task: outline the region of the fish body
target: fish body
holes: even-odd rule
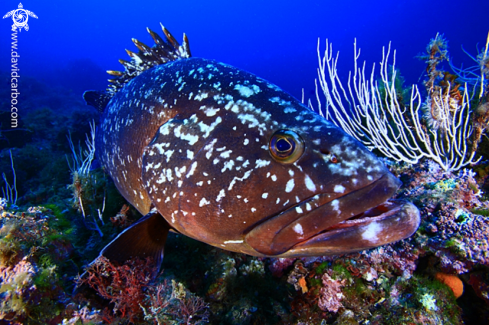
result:
[[[252,74],[219,62],[200,58],[183,57],[152,66],[124,83],[109,100],[97,133],[96,151],[101,162],[112,178],[121,194],[146,217],[124,232],[103,250],[101,254],[120,261],[136,256],[150,255],[161,261],[164,243],[169,229],[217,247],[256,256],[276,256],[285,257],[336,254],[374,247],[409,237],[419,226],[419,211],[410,202],[389,200],[401,184],[375,156],[357,141],[276,86]],[[154,53],[144,46],[137,57],[132,54],[134,62],[144,61],[145,56],[153,58]],[[184,52],[164,31],[176,52]]]

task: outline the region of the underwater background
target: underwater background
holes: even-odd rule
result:
[[[483,47],[487,34],[487,12],[489,4],[482,0],[464,2],[452,1],[271,1],[253,1],[144,1],[136,4],[130,1],[86,1],[80,2],[54,1],[30,3],[23,2],[24,8],[33,11],[39,18],[29,18],[30,31],[19,33],[19,52],[22,56],[20,63],[23,75],[32,76],[49,84],[61,85],[79,92],[89,89],[105,88],[105,70],[121,68],[117,60],[127,58],[124,49],[135,49],[130,38],[135,38],[147,44],[153,43],[145,28],[160,31],[159,22],[167,27],[178,40],[184,32],[188,35],[194,56],[217,60],[251,72],[279,86],[300,99],[302,87],[312,98],[317,65],[317,41],[328,39],[334,44],[334,49],[341,52],[340,69],[346,74],[351,69],[353,42],[355,38],[362,50],[362,59],[370,64],[380,61],[382,48],[392,42],[392,47],[397,50],[397,62],[408,84],[419,82],[424,66],[422,61],[414,59],[437,33],[444,34],[449,43],[451,57],[457,66],[473,64],[461,48],[475,54],[477,44]],[[0,32],[0,71],[9,71],[11,18],[3,20]],[[16,1],[2,1],[3,13],[18,8]]]
[[[98,292],[73,294],[76,278],[116,234],[141,216],[128,206],[95,159],[90,168],[91,178],[82,179],[73,174],[73,149],[82,160],[86,134],[90,134],[90,122],[99,122],[99,113],[83,102],[82,93],[88,89],[102,90],[107,87],[107,70],[123,70],[118,59],[129,59],[124,49],[136,51],[131,37],[153,46],[147,27],[161,34],[160,21],[180,42],[183,32],[188,36],[193,56],[220,61],[255,74],[277,85],[297,98],[314,99],[318,65],[317,48],[320,39],[322,52],[327,38],[340,53],[338,68],[340,79],[345,80],[353,66],[353,41],[361,50],[360,62],[366,61],[368,71],[382,59],[382,48],[389,45],[396,50],[396,64],[406,89],[416,83],[420,88],[427,79],[425,56],[428,43],[439,33],[448,43],[449,60],[437,68],[453,73],[449,63],[460,69],[477,65],[467,53],[474,57],[484,49],[489,31],[488,1],[156,1],[25,1],[21,5],[38,16],[28,18],[29,29],[16,32],[19,71],[18,126],[11,128],[10,95],[12,32],[12,18],[6,16],[0,24],[0,165],[2,196],[0,223],[0,324],[316,324],[489,324],[489,205],[487,201],[489,171],[487,138],[482,137],[478,153],[483,159],[469,170],[446,173],[427,160],[411,166],[385,161],[404,184],[398,196],[414,201],[423,214],[420,229],[412,238],[376,249],[334,257],[291,259],[258,258],[223,251],[181,236],[171,235],[165,253],[164,272],[154,284],[146,280],[153,270],[143,262],[132,265],[133,277],[123,276],[127,270],[109,264],[102,267],[121,276],[119,295],[106,291],[116,285],[109,279],[98,279]],[[95,216],[102,205],[106,207],[100,220],[84,218],[76,202],[83,186],[85,204]],[[1,16],[19,7],[19,1],[1,1]]]

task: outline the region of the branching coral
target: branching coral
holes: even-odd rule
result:
[[[67,159],[73,179],[72,183],[69,187],[73,192],[73,204],[75,208],[81,212],[84,218],[87,228],[97,231],[102,238],[103,234],[99,224],[104,225],[102,215],[105,209],[105,193],[103,193],[101,202],[98,190],[104,182],[96,173],[92,173],[90,169],[93,160],[95,156],[95,122],[89,124],[91,129],[90,138],[87,134],[85,143],[87,149],[82,150],[80,146],[77,152],[71,138],[71,134],[68,138],[69,145],[72,152],[71,162]]]
[[[14,163],[11,150],[9,150],[11,163],[11,167],[13,175],[13,183],[11,186],[9,183],[5,174],[6,173],[2,173],[2,176],[5,183],[5,187],[2,188],[2,193],[7,202],[9,202],[12,204],[16,205],[18,197],[17,184],[16,172],[15,171]]]
[[[322,112],[318,86],[316,92],[319,105],[318,109],[321,114],[372,150],[376,149],[390,159],[415,164],[423,158],[432,159],[446,171],[457,170],[476,162],[475,155],[476,140],[470,145],[467,140],[472,134],[469,93],[466,86],[462,93],[450,77],[437,70],[437,65],[446,58],[446,42],[439,34],[428,45],[428,70],[429,79],[425,85],[428,91],[427,106],[423,107],[420,92],[416,85],[412,85],[410,103],[404,103],[399,97],[396,87],[395,52],[392,67],[389,68],[390,45],[383,53],[383,58],[380,64],[380,85],[375,79],[375,64],[369,79],[365,74],[365,62],[362,67],[357,67],[360,51],[354,45],[354,71],[348,76],[348,88],[342,85],[337,70],[338,56],[333,57],[332,46],[327,41],[325,55],[321,57],[318,42],[319,74],[319,83],[326,100],[326,108]],[[441,87],[436,84],[437,78],[447,76],[444,80],[445,86]],[[425,118],[421,119],[421,110],[425,111]]]

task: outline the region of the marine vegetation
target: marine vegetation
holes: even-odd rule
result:
[[[38,107],[31,100],[30,116],[22,127],[40,132],[30,132],[22,140],[7,132],[0,153],[0,166],[5,175],[0,181],[10,196],[0,200],[0,323],[14,324],[368,324],[483,324],[489,317],[489,206],[487,192],[489,188],[489,165],[484,157],[487,92],[487,74],[480,75],[485,66],[478,67],[476,78],[465,70],[444,71],[443,53],[448,56],[445,39],[439,34],[430,43],[424,59],[428,66],[424,90],[414,91],[416,98],[425,97],[417,112],[421,129],[425,128],[429,139],[415,150],[425,150],[435,136],[449,130],[437,109],[448,103],[448,115],[463,109],[459,121],[472,127],[465,153],[454,160],[440,153],[439,160],[423,156],[415,162],[389,157],[374,161],[395,184],[386,197],[412,203],[419,209],[419,229],[410,237],[367,247],[358,251],[330,255],[314,254],[269,257],[264,252],[255,256],[231,251],[244,243],[232,243],[237,238],[228,238],[217,245],[209,245],[180,233],[168,232],[163,262],[159,243],[157,261],[151,255],[130,257],[122,262],[103,255],[103,247],[118,240],[117,233],[126,233],[145,224],[138,211],[151,205],[139,193],[128,202],[117,193],[118,181],[131,176],[124,172],[107,177],[97,156],[89,155],[94,144],[90,124],[96,113],[65,92],[55,92]],[[211,90],[207,96],[198,92],[171,99],[168,103],[200,99],[198,108],[212,104],[212,109],[200,110],[197,119],[174,117],[168,128],[154,127],[158,135],[143,160],[152,184],[167,184],[172,178],[176,192],[171,187],[152,189],[150,200],[162,208],[175,202],[186,203],[180,193],[192,178],[200,175],[194,188],[200,189],[193,203],[223,218],[234,219],[211,208],[231,196],[229,190],[219,197],[221,189],[228,189],[219,177],[210,177],[214,165],[221,176],[239,168],[243,173],[232,182],[239,208],[256,214],[274,194],[255,185],[248,191],[242,187],[246,168],[254,169],[246,176],[252,179],[255,172],[265,170],[260,183],[283,181],[279,191],[315,188],[297,169],[292,176],[289,171],[294,162],[285,165],[283,174],[271,168],[275,162],[267,151],[269,164],[244,155],[252,152],[254,137],[246,130],[247,148],[239,160],[231,151],[238,147],[216,142],[204,150],[194,169],[191,164],[165,168],[164,179],[153,178],[151,174],[158,162],[164,165],[176,159],[186,161],[199,155],[189,144],[196,139],[213,139],[211,129],[226,124],[228,117],[221,117],[220,123],[212,126],[225,108],[214,104]],[[250,118],[252,107],[246,104],[252,97],[266,95],[259,78],[230,90],[235,102],[228,107],[244,115],[225,130],[229,139],[234,127],[261,128]],[[397,108],[410,111],[412,101],[405,95],[415,87],[402,88],[398,70],[387,71],[385,64],[383,72],[386,82],[374,79],[382,96],[377,109]],[[278,158],[295,160],[282,152],[307,139],[300,131],[295,133],[272,133]],[[120,91],[134,83],[122,78],[112,91],[92,97],[102,99],[97,105],[110,105]],[[309,201],[301,204],[292,196],[293,209],[289,209],[281,197],[280,204],[287,213],[299,213],[295,207],[307,212]],[[339,167],[346,158],[330,150],[324,163]],[[24,82],[44,96],[50,91],[37,81],[26,78]],[[218,74],[205,64],[205,73],[195,70],[191,75],[217,78]],[[402,124],[396,126],[394,117],[386,125],[390,135],[399,134]],[[125,63],[129,72],[143,76],[146,72],[132,62]],[[286,114],[302,118],[298,123],[319,117],[298,111]],[[162,136],[174,134],[175,147],[167,146]],[[183,72],[172,83],[182,80],[176,87],[186,91]],[[290,229],[297,234],[300,225],[305,232],[307,223],[300,221]],[[59,113],[67,105],[75,107],[70,116]],[[225,88],[215,79],[211,85],[216,92]],[[132,53],[133,59],[148,49],[138,41],[141,53]],[[110,151],[110,147],[100,150],[95,139],[97,155]],[[375,229],[362,234],[372,241]],[[486,50],[475,57],[484,63]],[[284,105],[282,109],[299,109],[291,103]],[[218,69],[223,69],[217,62],[205,61]],[[405,143],[417,141],[416,132]],[[218,184],[216,193],[211,191],[210,184]],[[17,204],[11,201],[17,188]],[[276,246],[258,247],[263,252]],[[250,202],[263,202],[245,209]],[[71,143],[65,139],[71,128]],[[176,213],[175,222],[185,221]],[[475,136],[478,128],[482,131],[480,139]],[[257,119],[268,116],[262,110]],[[463,143],[454,147],[463,152]],[[208,198],[199,193],[212,193]],[[230,99],[222,96],[222,104]],[[132,163],[126,156],[124,164]],[[110,165],[110,159],[101,163]]]
[[[317,86],[318,110],[322,116],[331,121],[371,149],[379,151],[387,158],[412,164],[428,159],[435,161],[444,171],[454,171],[476,163],[482,158],[476,158],[476,151],[482,135],[486,129],[489,116],[486,97],[489,88],[488,75],[484,67],[489,55],[488,52],[489,40],[483,55],[479,56],[481,88],[471,90],[467,84],[463,85],[456,81],[458,76],[439,70],[439,64],[448,59],[447,41],[438,33],[429,43],[426,50],[427,54],[420,57],[427,62],[427,79],[424,84],[427,95],[424,101],[417,85],[411,86],[411,96],[406,100],[396,88],[398,73],[394,64],[389,67],[391,48],[383,49],[382,60],[380,64],[380,82],[374,79],[375,71],[373,67],[370,79],[365,76],[365,62],[361,68],[358,62],[360,52],[354,42],[354,72],[349,74],[348,87],[352,92],[347,93],[341,90],[346,88],[341,84],[337,69],[338,58],[333,56],[332,45],[326,41],[326,50],[321,58],[320,45],[318,41],[319,73],[318,81],[326,101],[325,110],[322,111],[319,90]],[[475,115],[470,107],[476,103]],[[478,90],[478,99],[471,103]]]
[[[106,323],[117,324],[125,322],[136,323],[146,320],[159,324],[202,324],[208,322],[208,304],[201,298],[189,292],[182,283],[171,280],[171,286],[166,279],[158,285],[150,283],[157,269],[150,257],[143,261],[137,258],[129,261],[123,265],[115,265],[102,256],[86,269],[86,275],[78,278],[77,286],[87,285],[95,290],[99,296],[110,301],[110,310],[107,306],[102,313],[101,317]]]
[[[45,323],[57,319],[61,323],[64,306],[64,301],[69,300],[69,295],[65,290],[63,282],[67,280],[63,274],[73,268],[69,257],[73,248],[70,239],[70,235],[73,230],[70,223],[59,213],[56,217],[50,209],[42,207],[34,207],[25,212],[15,214],[3,211],[0,217],[0,312],[0,320],[6,321],[12,324]]]

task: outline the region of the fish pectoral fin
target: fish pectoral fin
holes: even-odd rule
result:
[[[164,248],[168,233],[171,227],[163,217],[154,208],[136,223],[122,232],[99,253],[111,261],[115,261],[121,264],[135,257],[143,258],[151,257],[159,270],[161,266],[164,254]]]
[[[85,91],[83,95],[83,97],[86,103],[91,106],[96,108],[98,111],[103,112],[108,103],[113,96],[113,95],[105,92],[97,91],[89,90],[91,91]]]

